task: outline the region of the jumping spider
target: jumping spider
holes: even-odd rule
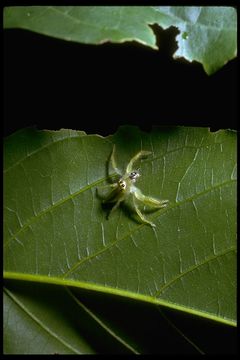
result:
[[[102,197],[104,203],[115,203],[110,212],[109,215],[125,200],[131,196],[133,204],[135,210],[142,222],[150,225],[153,227],[157,226],[155,224],[145,218],[138,208],[137,201],[141,202],[145,205],[155,208],[162,208],[167,206],[168,200],[158,200],[154,198],[149,196],[145,196],[134,184],[139,176],[140,176],[139,169],[133,171],[133,166],[136,161],[145,158],[152,153],[149,151],[141,151],[136,154],[130,161],[127,166],[123,176],[118,168],[117,168],[115,160],[115,146],[114,144],[110,159],[110,163],[112,167],[119,177],[119,179],[117,182],[101,187],[102,188],[112,188],[111,192],[105,197]],[[99,188],[98,191],[99,194]]]

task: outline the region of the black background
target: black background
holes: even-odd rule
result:
[[[40,129],[52,129],[69,128],[83,130],[89,133],[98,133],[102,135],[108,135],[115,132],[120,124],[134,124],[147,131],[154,125],[175,125],[208,126],[214,131],[223,128],[236,129],[237,115],[237,59],[230,62],[210,77],[205,73],[201,64],[188,62],[183,59],[175,60],[171,57],[177,48],[175,38],[178,32],[174,27],[164,32],[159,26],[151,27],[156,34],[159,50],[155,50],[134,42],[119,44],[87,45],[63,41],[22,30],[4,30],[4,95],[4,133],[7,135],[23,127],[35,125]]]
[[[188,62],[182,59],[176,61],[171,57],[177,48],[175,38],[178,32],[174,27],[164,32],[159,26],[153,26],[159,48],[157,51],[134,42],[119,44],[104,44],[100,46],[71,43],[22,30],[4,30],[4,135],[6,136],[23,127],[36,125],[38,129],[54,129],[69,128],[83,130],[88,133],[97,133],[105,136],[114,133],[119,125],[128,124],[138,125],[142,130],[150,131],[152,125],[165,125],[208,126],[213,131],[223,128],[237,129],[237,60],[231,61],[212,76],[208,76],[204,71],[201,64]],[[193,330],[197,344],[207,353],[236,353],[236,330],[228,326],[207,321],[169,312],[168,316],[185,330],[191,335]]]

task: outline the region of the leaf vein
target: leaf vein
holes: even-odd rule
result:
[[[35,323],[43,329],[50,335],[61,343],[69,349],[75,353],[80,354],[80,352],[61,338],[47,326],[31,312],[27,309],[25,305],[18,299],[7,289],[5,288],[4,290],[6,293],[14,303],[18,305],[24,313],[28,315]]]
[[[128,232],[125,236],[114,241],[104,248],[100,250],[93,254],[92,254],[85,258],[79,261],[79,262],[72,266],[72,268],[63,275],[63,278],[65,278],[75,271],[77,268],[85,262],[94,258],[108,250],[113,246],[120,241],[124,240],[132,236],[133,233],[140,230],[143,226],[147,226],[144,224],[140,224],[133,229]],[[222,186],[230,185],[229,184],[234,180],[230,180],[220,184],[216,185],[210,189],[208,189],[191,197],[191,198],[186,199],[181,202],[175,203],[174,205],[170,206],[164,210],[161,211],[160,215],[175,208],[184,204],[187,202],[191,202],[198,197],[208,192],[216,189]],[[153,218],[160,216],[158,215],[154,217]]]
[[[236,247],[234,246],[231,247],[216,255],[216,254],[207,258],[201,262],[190,267],[183,272],[176,276],[170,280],[157,291],[155,295],[152,296],[156,298],[160,296],[160,294],[172,285],[172,284],[180,279],[185,276],[189,274],[200,267],[211,262],[212,261],[218,260],[221,257],[229,253],[229,252],[236,251]]]

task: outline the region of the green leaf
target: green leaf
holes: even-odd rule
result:
[[[80,331],[84,317],[76,303],[70,299],[64,288],[58,287],[48,287],[47,292],[42,291],[43,286],[39,287],[39,285],[34,287],[29,283],[24,284],[18,283],[4,289],[4,354],[53,354],[57,353],[64,354],[96,353],[87,342],[85,338],[86,334]],[[76,326],[78,326],[78,332],[74,331]]]
[[[191,128],[179,127],[155,129],[150,133],[144,133],[133,127],[122,127],[116,134],[105,138],[76,131],[38,131],[29,129],[20,131],[6,139],[4,151],[4,277],[54,284],[69,285],[114,294],[162,305],[234,325],[236,321],[236,272],[235,268],[236,252],[236,135],[234,131],[224,130],[212,133],[206,128]],[[96,194],[96,187],[106,182],[108,161],[114,143],[117,163],[122,170],[133,155],[141,149],[152,151],[153,156],[141,163],[141,177],[137,185],[145,194],[164,199],[170,199],[169,207],[145,215],[157,225],[156,229],[138,222],[134,214],[123,206],[114,212],[108,221],[106,212]]]
[[[138,353],[128,342],[121,337],[97,315],[87,306],[72,293],[72,289],[62,287],[36,283],[7,281],[7,285],[4,289],[4,354],[75,354],[111,353],[115,351],[122,353]]]
[[[230,60],[237,56],[237,14],[235,9],[230,7],[215,7],[211,6],[195,7],[176,7],[154,7],[160,14],[166,16],[160,24],[164,29],[170,26],[175,26],[179,29],[180,33],[176,38],[178,48],[174,55],[175,58],[182,57],[191,62],[195,60],[203,65],[205,72],[210,75],[218,70]]]
[[[157,50],[155,35],[149,25],[158,24],[164,29],[174,26],[178,28],[180,33],[177,37],[178,49],[173,57],[183,57],[189,61],[197,61],[201,63],[208,74],[212,74],[237,55],[237,17],[236,10],[231,7],[209,7],[159,6],[155,7],[141,6],[96,6],[25,6],[6,7],[4,11],[4,28],[21,28],[26,29],[62,39],[92,44],[101,44],[107,41],[118,42],[130,41],[134,40]]]

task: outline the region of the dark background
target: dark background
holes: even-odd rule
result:
[[[212,76],[206,75],[200,63],[189,63],[184,60],[173,60],[172,56],[177,48],[175,38],[178,32],[174,27],[164,32],[159,26],[152,26],[157,38],[159,52],[134,42],[120,44],[86,45],[64,41],[21,30],[4,30],[4,135],[6,136],[23,127],[36,125],[38,129],[52,129],[69,128],[83,130],[89,133],[97,133],[105,136],[114,133],[119,125],[128,124],[138,125],[142,130],[149,131],[153,125],[208,126],[213,131],[223,128],[237,129],[237,59],[230,62]],[[191,337],[204,352],[212,354],[219,353],[223,354],[236,353],[236,329],[223,324],[219,324],[199,318],[195,318],[181,313],[165,310],[165,314],[186,334]],[[109,302],[113,306],[118,307],[115,313],[120,322],[124,309],[120,299],[119,302]],[[158,347],[157,341],[150,341],[154,330],[151,315],[147,314],[152,327],[147,343],[152,351],[153,342]],[[172,352],[178,351],[177,342],[182,339],[176,332],[176,343],[170,335]],[[194,353],[194,349],[187,344],[188,351],[184,346],[181,353]],[[87,295],[88,301],[96,301]],[[157,334],[158,324],[155,329]]]
[[[87,45],[64,41],[22,30],[4,30],[4,134],[7,135],[23,127],[35,125],[40,129],[52,129],[69,128],[83,130],[89,133],[98,133],[102,135],[108,135],[115,132],[120,124],[133,124],[138,126],[143,130],[150,130],[153,125],[175,125],[208,126],[214,131],[220,128],[236,129],[237,115],[237,60],[231,61],[212,76],[205,74],[201,64],[188,62],[183,59],[174,60],[172,56],[177,48],[175,38],[178,32],[175,27],[165,31],[158,26],[152,26],[157,38],[159,50],[155,50],[134,42],[119,44]]]

